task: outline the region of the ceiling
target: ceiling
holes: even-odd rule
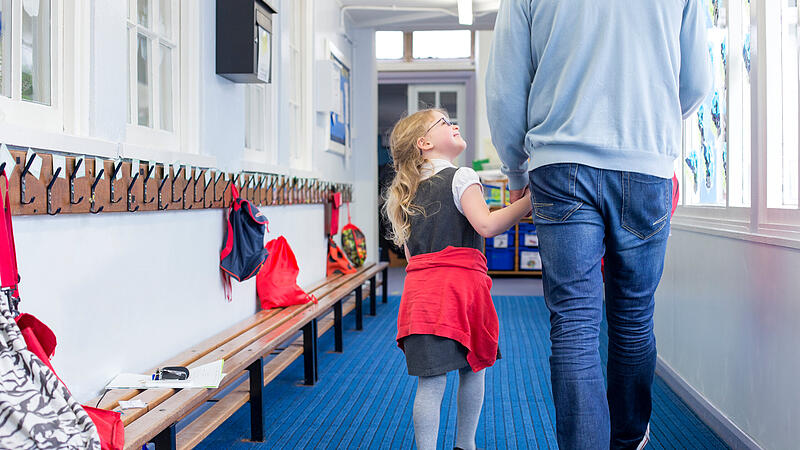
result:
[[[458,24],[458,15],[457,0],[340,0],[343,13],[354,26],[382,30],[401,30],[406,31],[440,29],[493,29],[499,0],[473,0],[473,25],[467,26]]]

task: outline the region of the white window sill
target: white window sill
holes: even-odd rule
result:
[[[778,228],[761,227],[756,231],[750,231],[748,223],[713,219],[681,216],[675,215],[671,222],[671,229],[692,232],[771,245],[796,249],[800,249],[800,227],[790,227],[786,226]]]
[[[156,161],[160,163],[181,163],[201,167],[216,167],[216,158],[197,154],[170,151],[125,143],[118,143],[91,137],[75,136],[63,133],[55,133],[25,129],[7,124],[0,124],[0,142],[10,145],[33,148],[44,152],[48,151],[100,157],[111,159],[120,158],[138,159],[144,161]]]

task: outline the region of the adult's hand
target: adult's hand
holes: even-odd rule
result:
[[[510,202],[512,203],[522,198],[529,189],[528,185],[525,188],[516,190],[510,190]]]

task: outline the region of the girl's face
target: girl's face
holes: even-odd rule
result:
[[[423,137],[424,142],[422,147],[423,153],[433,150],[440,155],[449,159],[453,159],[466,149],[466,141],[461,137],[458,126],[451,123],[443,113],[436,111],[431,114],[431,120],[426,133]]]

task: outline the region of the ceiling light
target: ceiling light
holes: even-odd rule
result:
[[[459,24],[464,25],[472,25],[473,23],[472,0],[458,0],[458,10]]]

